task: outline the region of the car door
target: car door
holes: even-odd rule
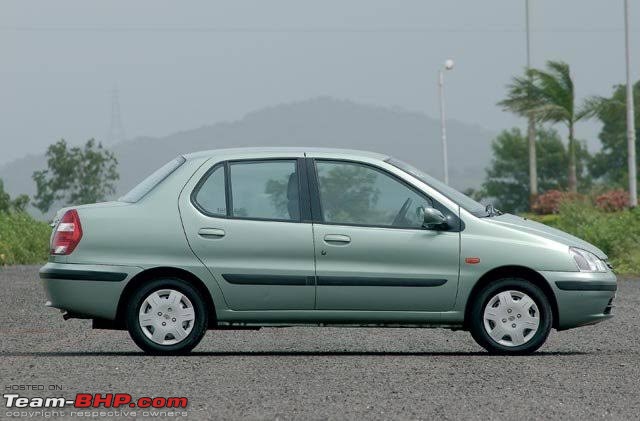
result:
[[[315,301],[314,268],[314,254],[311,225],[309,217],[306,175],[301,172],[303,160],[295,157],[281,159],[233,160],[217,163],[211,167],[195,186],[183,193],[180,206],[185,231],[193,251],[208,268],[220,285],[226,302],[234,310],[296,310],[313,309]]]
[[[314,237],[316,246],[317,310],[447,311],[453,307],[457,291],[459,260],[459,219],[455,214],[394,175],[370,164],[328,159],[313,159],[309,164],[314,204]],[[444,212],[450,222],[450,229],[445,231],[423,229],[421,208],[425,206],[433,206]]]

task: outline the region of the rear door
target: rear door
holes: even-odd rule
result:
[[[453,307],[457,291],[459,259],[459,221],[455,214],[399,178],[371,164],[327,159],[309,160],[310,175],[314,205],[314,234],[316,246],[317,310],[447,311]],[[445,213],[453,229],[446,231],[423,230],[420,209],[423,205],[436,207]]]
[[[196,185],[188,184],[181,196],[180,205],[185,231],[192,249],[212,273],[220,285],[227,303],[233,310],[288,310],[313,309],[315,301],[315,278],[313,238],[309,209],[308,191],[302,158],[293,156],[254,160],[231,160],[212,164]]]

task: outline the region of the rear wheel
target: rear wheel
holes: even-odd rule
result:
[[[156,354],[181,354],[189,352],[197,345],[205,334],[208,321],[208,312],[205,302],[195,288],[183,280],[172,278],[154,280],[146,283],[134,293],[129,302],[126,315],[127,327],[131,337],[138,346],[147,353]]]
[[[471,333],[476,342],[491,353],[504,354],[526,354],[534,352],[546,341],[552,326],[553,316],[551,306],[547,297],[541,289],[525,279],[513,278],[506,278],[494,282],[483,288],[475,298],[471,308],[469,324]]]

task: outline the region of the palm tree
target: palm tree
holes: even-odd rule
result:
[[[522,96],[529,87],[530,80],[526,81],[522,78],[516,77],[508,87],[508,94],[506,99],[497,103],[506,110],[528,118],[528,127],[527,132],[529,160],[529,206],[532,207],[538,194],[537,171],[536,141],[535,130],[535,119],[530,111],[532,107],[529,103],[530,99],[528,96]],[[530,75],[525,71],[525,78],[530,79]]]
[[[568,150],[569,156],[568,183],[569,191],[577,192],[575,129],[576,123],[581,119],[593,116],[593,109],[587,106],[576,110],[574,87],[568,64],[560,61],[547,61],[547,70],[530,69],[526,72],[525,77],[516,77],[508,87],[509,93],[506,99],[498,103],[506,109],[521,115],[528,115],[532,113],[536,120],[541,122],[562,123],[568,127]]]

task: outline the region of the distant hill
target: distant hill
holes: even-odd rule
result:
[[[420,113],[399,109],[367,105],[325,97],[273,106],[252,112],[238,121],[218,123],[157,138],[140,137],[112,146],[119,161],[120,180],[118,184],[118,194],[125,192],[152,171],[178,154],[217,148],[251,146],[305,146],[338,147],[368,150],[388,154],[410,163],[437,177],[442,178],[442,157],[439,121]],[[490,162],[490,142],[495,133],[481,127],[450,120],[447,126],[451,185],[459,189],[479,186],[484,176],[484,169]],[[29,155],[0,167],[0,178],[4,180],[6,190],[13,195],[20,193],[35,194],[35,186],[31,176],[34,171],[45,167],[46,163],[43,155]]]

